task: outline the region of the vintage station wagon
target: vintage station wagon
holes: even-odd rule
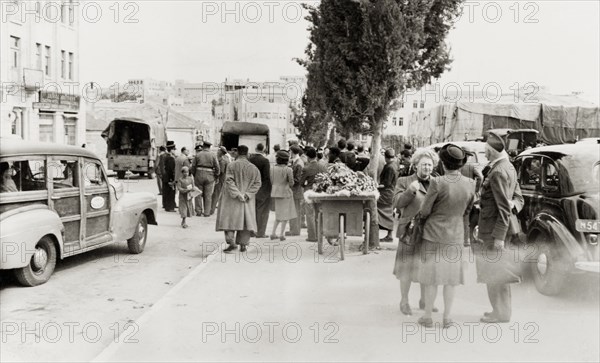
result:
[[[101,162],[93,152],[78,147],[10,139],[1,139],[0,147],[0,270],[12,269],[20,283],[27,286],[34,286],[47,282],[55,269],[57,260],[102,247],[115,242],[127,240],[129,251],[136,254],[143,252],[146,243],[148,224],[156,224],[157,201],[152,193],[122,193],[122,189],[110,184],[105,170]]]

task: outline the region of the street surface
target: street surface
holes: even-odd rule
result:
[[[505,361],[509,360],[596,361],[600,360],[600,323],[598,278],[578,276],[561,296],[549,297],[539,294],[530,280],[512,287],[513,319],[510,324],[480,324],[479,318],[489,307],[485,286],[475,282],[475,265],[473,261],[467,264],[466,284],[457,288],[453,314],[457,326],[444,330],[439,327],[443,303],[440,289],[436,303],[441,313],[434,314],[435,328],[426,330],[417,325],[419,286],[413,285],[410,300],[414,316],[403,316],[399,310],[399,282],[392,274],[396,244],[382,243],[383,249],[364,256],[358,250],[360,239],[350,238],[345,262],[338,260],[339,251],[326,244],[325,255],[316,255],[316,244],[306,242],[306,229],[301,236],[283,242],[252,239],[248,254],[222,254],[223,234],[214,230],[215,218],[190,218],[189,229],[181,229],[179,213],[167,213],[159,208],[158,226],[150,226],[146,250],[141,255],[130,255],[124,242],[61,261],[49,282],[34,288],[19,287],[8,274],[3,274],[0,288],[2,336],[0,355],[1,361],[231,361],[235,360],[254,361],[363,361]],[[156,180],[132,179],[125,187],[132,191],[156,191]]]

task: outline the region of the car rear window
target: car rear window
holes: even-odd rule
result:
[[[557,163],[560,173],[563,168],[568,171],[569,181],[563,189],[567,194],[589,192],[594,192],[599,190],[599,166],[600,162],[598,153],[593,153],[585,154],[565,155],[558,159]]]

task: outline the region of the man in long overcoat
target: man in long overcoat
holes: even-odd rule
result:
[[[245,252],[252,232],[256,233],[257,229],[256,216],[255,210],[256,196],[261,186],[261,176],[258,168],[248,161],[248,147],[244,145],[238,146],[238,158],[228,165],[219,207],[217,215],[216,228],[217,231],[224,231],[226,242],[230,245],[223,251],[228,253],[237,249],[237,245],[241,246],[240,251]]]
[[[488,138],[485,148],[486,157],[490,162],[483,172],[485,178],[482,184],[480,201],[479,238],[484,244],[472,244],[476,254],[478,282],[487,284],[488,295],[493,311],[485,314],[480,321],[487,323],[502,323],[509,322],[511,317],[511,293],[510,284],[520,282],[521,278],[519,270],[518,261],[515,257],[516,248],[505,245],[513,237],[509,235],[509,226],[510,218],[513,208],[522,206],[523,200],[518,184],[516,171],[508,157],[503,140],[492,132]]]
[[[256,153],[249,156],[248,160],[259,169],[261,176],[261,186],[256,196],[256,211],[257,227],[258,229],[256,235],[257,238],[266,238],[266,229],[270,212],[271,192],[270,169],[270,162],[264,155],[264,145],[260,143],[255,148]]]

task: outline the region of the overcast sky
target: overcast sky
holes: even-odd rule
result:
[[[145,0],[141,1],[100,2],[84,7],[85,1],[80,4],[79,14],[88,13],[81,21],[80,48],[80,71],[82,82],[95,81],[103,86],[133,78],[151,78],[170,81],[184,79],[192,82],[215,81],[220,82],[227,78],[249,78],[257,81],[278,79],[280,75],[302,75],[305,71],[291,59],[302,56],[308,41],[308,24],[299,13],[301,9],[297,2],[209,1]],[[545,86],[553,93],[563,94],[578,91],[597,104],[600,93],[600,6],[598,1],[525,1],[467,2],[462,15],[448,38],[454,60],[451,70],[440,79],[441,88],[453,81],[463,86],[466,82],[497,83],[503,92],[511,92],[509,87],[517,82],[521,87],[529,82]],[[102,8],[102,15],[96,13],[96,4]]]

